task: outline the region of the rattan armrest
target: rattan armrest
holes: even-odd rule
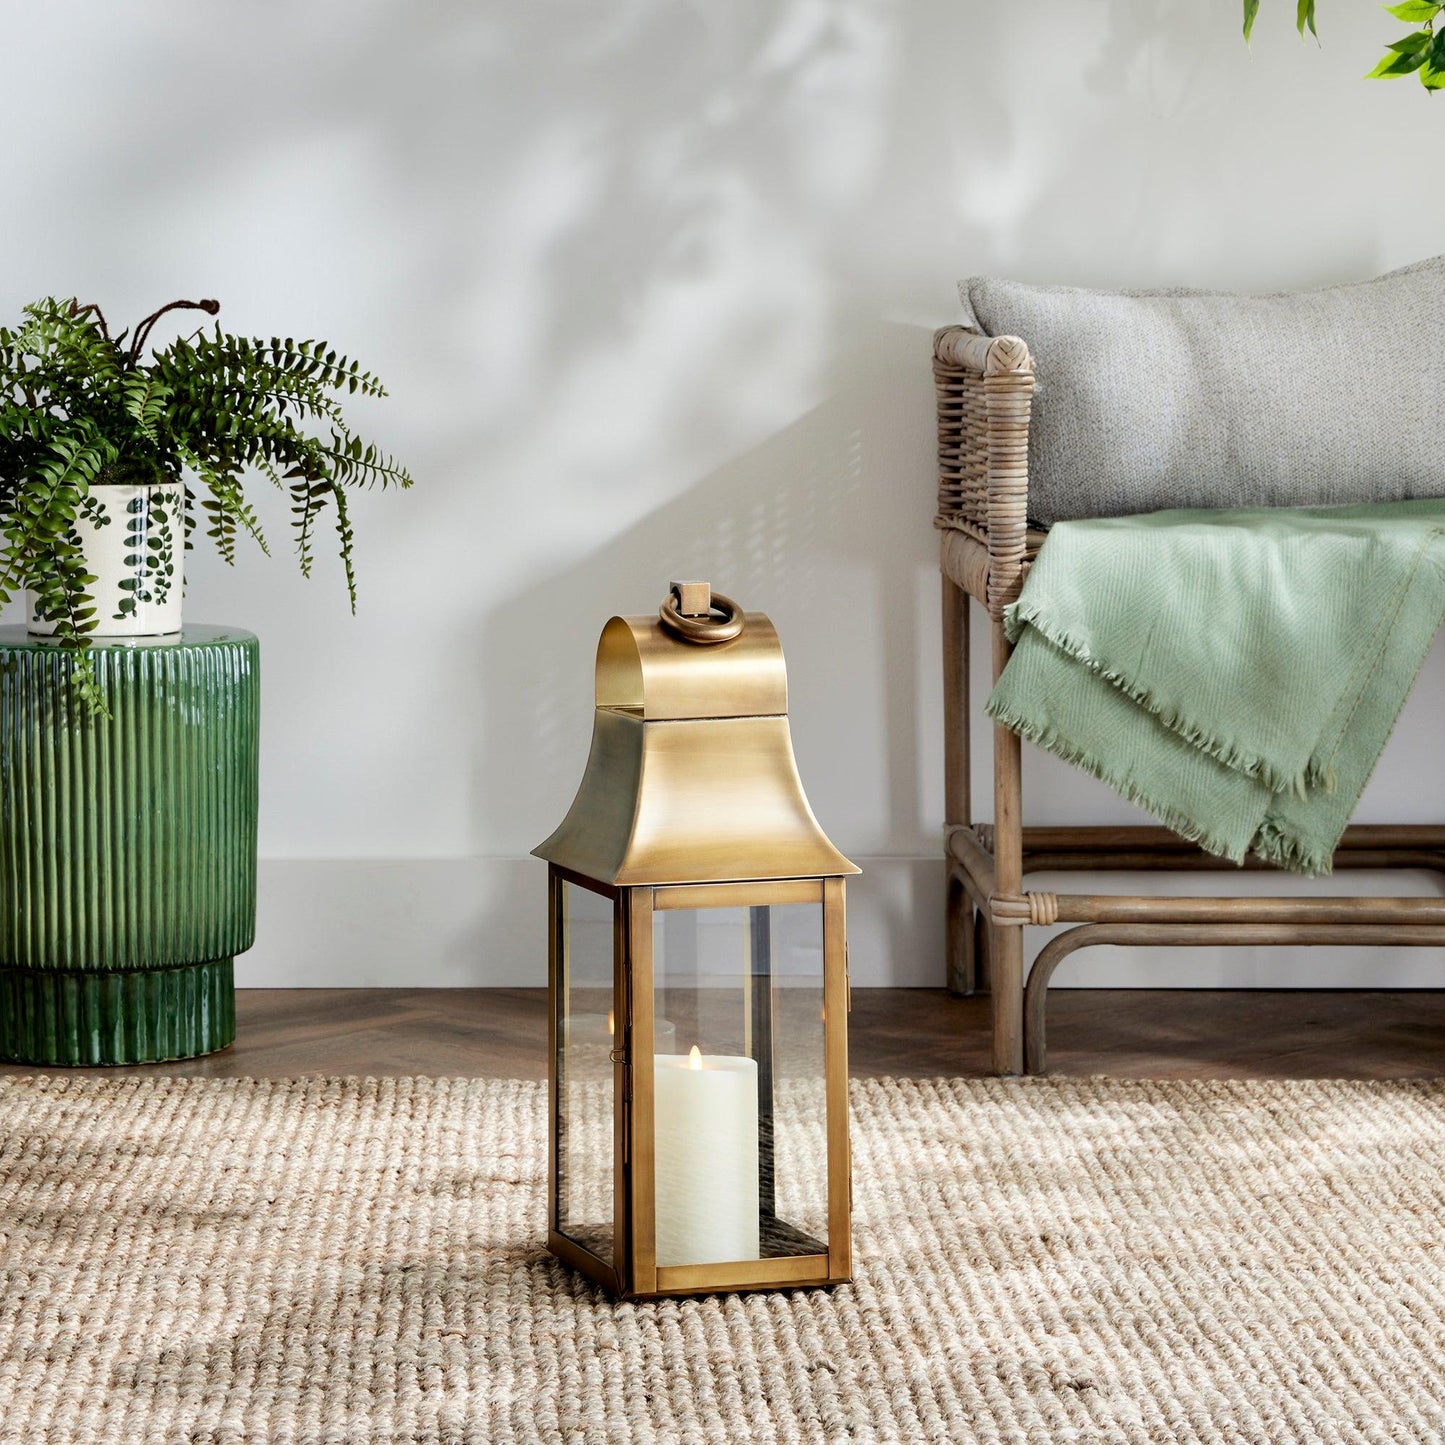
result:
[[[1033,373],[1033,361],[1026,344],[1021,338],[1010,336],[990,337],[959,326],[940,329],[935,334],[935,357],[946,366],[972,371],[982,375],[1000,375],[1014,373]]]
[[[959,326],[938,330],[934,340],[934,366],[938,408],[939,482],[938,525],[972,533],[988,552],[987,607],[995,617],[1019,594],[1028,547],[1028,437],[1034,379],[1033,361],[1026,344],[1018,337],[988,337]]]

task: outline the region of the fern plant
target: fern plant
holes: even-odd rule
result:
[[[75,524],[93,490],[114,484],[180,482],[184,487],[186,548],[199,524],[231,565],[242,533],[270,551],[245,486],[260,475],[288,493],[297,558],[304,576],[312,573],[318,527],[329,510],[353,612],[356,592],[347,490],[359,486],[411,486],[412,478],[401,465],[352,433],[342,413],[340,395],[385,396],[378,379],[322,341],[245,339],[214,327],[151,349],[151,334],[160,318],[177,311],[219,312],[216,300],[173,301],[114,337],[99,306],[50,298],[27,306],[16,329],[0,328],[0,605],[29,587],[38,617],[53,625],[59,643],[82,649],[97,620]],[[81,654],[74,670],[74,689],[92,712],[103,710],[88,658]]]

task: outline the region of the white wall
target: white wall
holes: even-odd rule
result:
[[[265,640],[262,936],[240,970],[246,984],[541,982],[542,873],[525,855],[563,813],[586,755],[594,638],[611,611],[651,611],[670,576],[699,575],[775,618],[788,650],[797,751],[816,811],[838,843],[869,869],[852,894],[858,981],[938,982],[940,765],[929,333],[955,316],[954,279],[975,270],[1076,283],[1275,287],[1365,276],[1440,250],[1445,193],[1431,182],[1435,107],[1417,85],[1360,82],[1394,24],[1374,7],[1322,0],[1323,49],[1296,41],[1287,0],[1264,0],[1252,58],[1238,38],[1238,5],[1151,0],[834,0],[540,0],[197,4],[190,0],[10,6],[0,64],[4,111],[0,317],[39,293],[77,294],[128,320],[177,295],[217,295],[232,330],[324,335],[381,372],[394,396],[365,419],[420,478],[408,496],[367,496],[357,508],[363,602],[353,622],[335,569],[303,584],[287,560],[280,499],[266,508],[279,554],[228,571],[208,555],[193,562],[188,615],[253,627]],[[1203,982],[1436,980],[1438,959],[1195,953],[1171,961],[1102,951],[1070,964],[1071,979]],[[1362,816],[1438,819],[1437,743],[1445,670],[1437,651]],[[1032,820],[1126,819],[1130,808],[1063,766],[1030,754]]]

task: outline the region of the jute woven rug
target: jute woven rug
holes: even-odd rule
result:
[[[1439,1441],[1445,1432],[1445,1083],[868,1082],[854,1086],[858,1283],[838,1290],[613,1306],[542,1253],[544,1093],[536,1084],[392,1079],[300,1082],[45,1079],[0,1081],[0,1440],[31,1445],[442,1442],[874,1442]]]

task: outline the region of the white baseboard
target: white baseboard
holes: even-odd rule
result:
[[[255,947],[237,962],[237,982],[248,987],[543,986],[546,977],[545,866],[533,859],[452,858],[409,860],[263,860],[260,869],[258,936]],[[1060,968],[1059,987],[1436,987],[1445,985],[1445,950],[1397,948],[1211,949],[1097,949],[1077,953]],[[864,874],[849,884],[850,958],[854,986],[938,987],[943,982],[942,863],[933,857],[859,858]],[[1375,894],[1440,892],[1439,881],[1423,874],[1357,874],[1313,886],[1269,873],[1232,876],[1232,891],[1275,894],[1324,888]],[[1122,892],[1205,893],[1219,888],[1222,875],[1112,876],[1100,885]],[[1031,886],[1064,891],[1081,888],[1078,876],[1038,875]],[[1030,952],[1046,935],[1030,929]]]

